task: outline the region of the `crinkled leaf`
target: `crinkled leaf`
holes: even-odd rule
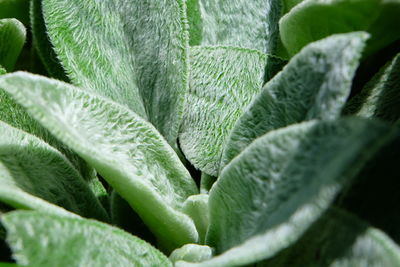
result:
[[[191,47],[191,61],[190,86],[185,115],[180,131],[179,140],[181,148],[186,157],[195,167],[208,174],[216,176],[218,171],[222,151],[227,137],[235,122],[242,113],[246,106],[261,89],[264,77],[264,70],[269,58],[266,55],[254,50],[230,47],[217,47]]]
[[[305,0],[299,4],[288,13],[282,17],[279,23],[281,39],[290,56],[295,55],[303,47],[310,43],[328,36],[335,33],[343,33],[357,31],[366,31],[371,34],[371,39],[369,40],[365,55],[370,55],[400,38],[400,28],[396,26],[400,24],[400,0]]]
[[[0,122],[0,131],[2,134],[0,141],[0,186],[13,192],[18,191],[22,191],[47,201],[83,216],[108,221],[108,217],[106,212],[95,197],[83,179],[62,154],[39,139],[31,135]],[[10,201],[5,201],[6,197],[2,200],[15,208],[19,208],[18,204],[16,205]]]
[[[191,219],[181,212],[182,206],[187,197],[198,192],[194,182],[176,154],[154,127],[124,106],[58,81],[27,73],[17,72],[17,73],[0,76],[0,86],[14,97],[16,101],[25,107],[29,113],[53,134],[68,145],[95,168],[136,211],[164,245],[170,248],[174,248],[186,243],[197,241],[197,232]]]
[[[187,67],[189,38],[187,31],[185,5],[183,0],[155,1],[146,0],[140,1],[120,1],[112,0],[100,1],[90,0],[82,2],[81,0],[43,0],[43,9],[49,35],[63,66],[74,84],[83,88],[93,90],[129,107],[136,113],[144,118],[148,118],[174,147],[183,114],[184,101],[187,90],[188,66]]]
[[[269,131],[306,120],[317,118],[324,119],[332,119],[338,117],[350,92],[352,82],[366,39],[367,35],[363,33],[351,33],[332,36],[320,41],[311,44],[306,47],[288,63],[281,72],[265,85],[261,92],[256,97],[236,123],[227,141],[221,164],[221,169],[255,139]]]
[[[400,116],[400,53],[385,66],[373,78],[363,89],[360,94],[355,96],[348,104],[345,110],[347,114],[355,114],[359,116],[370,118],[375,117],[391,122],[395,122]]]
[[[26,34],[26,30],[23,24],[19,21],[15,19],[0,19],[0,63],[5,69],[9,71],[13,70],[15,64],[25,42]]]
[[[192,262],[201,262],[207,260],[211,258],[213,253],[212,248],[211,248],[207,246],[195,244],[186,244],[184,246],[173,251],[169,257],[169,258],[172,262],[176,263],[175,265],[176,267],[180,266],[177,262],[181,261]]]
[[[2,222],[7,230],[7,241],[10,245],[17,263],[26,266],[40,266],[44,267],[63,266],[168,266],[173,266],[167,257],[146,242],[119,229],[96,221],[77,218],[65,218],[38,212],[26,211],[18,211],[6,214],[2,216]]]
[[[26,25],[29,24],[29,0],[0,0],[0,19],[7,18],[15,18],[22,22]]]
[[[332,121],[313,121],[291,126],[271,132],[257,139],[249,146],[224,169],[210,193],[209,205],[210,213],[210,224],[207,234],[207,245],[216,248],[217,254],[224,253],[203,266],[232,266],[246,264],[272,257],[278,252],[296,241],[319,217],[329,206],[342,187],[350,182],[364,164],[393,134],[390,127],[385,124],[360,118],[346,118]]]
[[[235,46],[258,50],[270,54],[274,54],[279,36],[278,22],[280,18],[282,9],[280,1],[272,0],[254,0],[250,1],[242,0],[231,1],[225,0],[199,0],[199,10],[201,18],[201,24],[202,28],[201,41],[201,45],[224,45]]]

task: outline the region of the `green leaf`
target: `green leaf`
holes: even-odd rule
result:
[[[108,100],[61,82],[22,72],[0,76],[0,86],[14,97],[16,101],[25,107],[29,113],[53,134],[68,145],[95,168],[134,209],[164,245],[169,248],[175,248],[186,243],[197,241],[197,232],[192,221],[188,216],[181,212],[184,201],[191,195],[198,193],[196,186],[189,173],[184,167],[177,155],[153,126],[125,107]]]
[[[257,139],[249,146],[224,169],[210,193],[209,205],[210,213],[210,224],[207,234],[207,245],[216,248],[217,254],[224,253],[203,266],[231,266],[247,264],[274,256],[278,252],[299,239],[304,232],[310,227],[329,206],[343,186],[347,185],[365,163],[393,134],[390,127],[385,124],[360,118],[348,118],[331,121],[313,121],[291,126],[271,132]]]
[[[235,46],[258,50],[265,53],[274,54],[276,49],[277,43],[279,36],[278,22],[280,18],[282,9],[280,1],[270,0],[255,0],[251,1],[241,0],[234,1],[220,0],[199,0],[199,6],[200,14],[202,21],[202,45],[224,45]]]
[[[323,119],[333,119],[339,116],[341,111],[350,92],[353,78],[364,47],[367,35],[363,33],[351,33],[347,34],[335,35],[311,44],[306,47],[288,63],[281,72],[265,85],[261,92],[247,108],[243,115],[237,121],[228,139],[222,158],[221,169],[226,165],[256,138],[272,130],[303,121],[316,118]]]
[[[288,12],[294,7],[305,0],[284,0],[283,3],[284,9],[283,7],[284,11],[283,13],[286,14]]]
[[[0,64],[0,75],[7,73],[6,72],[6,71]]]
[[[295,245],[286,249],[272,259],[257,265],[259,267],[312,266],[400,266],[400,248],[381,231],[370,226],[357,218],[338,209],[332,209],[319,220],[316,224],[311,227]]]
[[[26,29],[22,23],[15,19],[1,19],[0,22],[0,64],[8,71],[12,71],[20,53],[25,42],[26,34]]]
[[[194,244],[187,244],[182,247],[177,249],[172,252],[169,258],[172,262],[174,262],[176,267],[180,266],[179,261],[194,262],[201,262],[207,260],[211,258],[213,253],[212,248],[211,248],[207,246]]]
[[[13,18],[17,19],[26,25],[30,24],[29,23],[29,0],[0,0],[0,19],[7,18]]]
[[[217,179],[217,177],[211,176],[205,173],[203,173],[201,174],[200,187],[200,193],[203,194],[208,194],[213,185]]]
[[[140,116],[149,120],[166,138],[171,145],[175,146],[178,130],[183,114],[184,102],[188,84],[188,37],[185,5],[183,0],[159,1],[144,0],[135,2],[130,1],[122,2],[114,0],[99,1],[91,0],[83,2],[79,0],[43,0],[43,11],[49,35],[63,66],[72,82],[77,86],[97,92],[129,107]]]
[[[10,245],[17,263],[26,266],[41,266],[45,267],[62,266],[173,266],[169,259],[152,246],[136,237],[132,236],[121,230],[96,221],[77,218],[65,218],[38,212],[19,211],[6,214],[2,216],[2,222],[5,226],[7,230],[7,241]]]
[[[281,39],[290,56],[295,55],[303,47],[310,43],[336,33],[343,33],[357,31],[366,31],[372,35],[365,52],[365,56],[370,55],[381,49],[400,38],[400,28],[395,25],[400,25],[400,0],[332,0],[328,1],[324,0],[304,0],[283,17],[279,21]]]
[[[203,28],[199,0],[187,0],[187,13],[189,28],[189,45],[191,46],[200,45],[202,40],[202,32]]]
[[[209,223],[209,215],[208,202],[209,196],[206,194],[200,194],[196,195],[192,195],[185,201],[183,209],[184,212],[191,217],[195,224],[199,235],[198,243],[204,244],[205,238]]]
[[[222,151],[227,137],[235,122],[242,113],[246,106],[261,89],[264,77],[264,70],[269,58],[266,55],[257,51],[240,48],[216,46],[218,47],[191,47],[191,62],[190,85],[185,115],[180,131],[179,140],[181,148],[187,159],[197,168],[210,175],[217,176]]]
[[[0,141],[0,175],[1,187],[5,186],[5,189],[14,191],[22,191],[47,201],[83,216],[109,221],[107,214],[77,171],[72,166],[62,154],[39,139],[31,135],[0,122],[0,131],[2,134]],[[6,201],[6,196],[3,201],[16,208],[20,208],[19,204],[10,201]]]
[[[350,114],[356,114],[356,115],[368,118],[376,117],[393,123],[399,119],[400,115],[400,54],[398,54],[375,75],[372,79],[363,89],[361,93],[352,98],[346,107],[345,113]]]

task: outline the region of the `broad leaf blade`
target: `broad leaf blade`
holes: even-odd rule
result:
[[[145,121],[125,107],[64,83],[39,76],[19,72],[0,77],[0,87],[10,93],[34,118],[91,164],[136,211],[153,232],[166,247],[173,248],[189,242],[197,242],[197,233],[191,219],[181,212],[182,206],[187,197],[198,192],[194,182],[176,154],[152,125]]]
[[[94,218],[105,221],[109,221],[108,216],[106,212],[85,183],[83,179],[62,154],[39,139],[22,131],[16,129],[4,123],[0,122],[0,131],[2,135],[0,142],[0,186],[13,192],[22,191],[69,210],[83,216]],[[19,209],[18,205],[11,205],[14,203],[8,202],[6,203]],[[27,202],[26,206],[30,206]]]
[[[1,19],[0,22],[0,63],[5,69],[9,71],[13,70],[15,64],[25,42],[26,34],[26,30],[22,23],[15,19]]]
[[[219,266],[229,258],[232,265],[242,265],[271,257],[284,248],[296,241],[319,217],[329,206],[342,187],[347,185],[365,163],[393,134],[390,127],[384,124],[359,118],[348,118],[334,121],[313,121],[292,126],[269,133],[257,139],[227,166],[210,192],[210,225],[207,235],[207,244],[216,248],[217,254],[224,252],[215,262],[213,266]]]
[[[191,47],[191,61],[190,84],[185,116],[180,131],[179,140],[181,148],[186,157],[195,167],[208,174],[216,176],[218,172],[220,160],[225,141],[234,124],[246,106],[261,89],[264,77],[264,69],[268,59],[266,55],[254,50],[230,47],[200,47]]]
[[[76,218],[65,218],[38,212],[16,211],[2,216],[2,222],[5,226],[7,230],[7,240],[11,247],[15,258],[19,264],[23,265],[48,267],[56,266],[172,266],[168,258],[152,246],[136,237],[132,236],[121,230],[99,222],[95,221]]]
[[[322,119],[333,119],[339,116],[351,89],[352,80],[358,65],[367,35],[362,33],[352,33],[332,36],[320,41],[311,44],[306,47],[287,64],[282,71],[266,84],[236,123],[228,140],[221,163],[221,169],[226,165],[256,138],[272,130],[303,121],[317,118]]]

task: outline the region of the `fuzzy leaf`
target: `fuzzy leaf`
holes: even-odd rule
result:
[[[310,43],[336,33],[343,33],[357,31],[366,31],[372,35],[365,52],[365,56],[370,55],[381,49],[400,38],[400,28],[396,26],[400,24],[400,0],[304,0],[288,13],[282,17],[279,23],[281,40],[291,56],[295,55],[303,47]]]
[[[192,195],[185,201],[183,209],[184,212],[191,217],[195,224],[199,235],[199,239],[198,244],[204,244],[205,238],[209,223],[208,197],[209,198],[208,194],[199,194],[197,195]]]
[[[226,165],[256,138],[272,130],[303,121],[316,118],[321,119],[333,119],[339,116],[341,111],[350,92],[353,78],[364,47],[367,35],[363,33],[350,33],[332,36],[320,41],[311,44],[306,47],[289,62],[279,74],[266,84],[236,123],[227,141],[221,164],[221,169]]]
[[[0,63],[7,71],[12,71],[20,53],[25,42],[26,34],[26,30],[22,23],[15,19],[1,19],[0,22]]]
[[[213,185],[217,179],[217,177],[214,177],[209,175],[205,173],[203,173],[201,174],[200,187],[200,193],[203,194],[208,194]]]
[[[68,145],[83,158],[93,166],[134,209],[164,245],[169,248],[174,248],[189,242],[197,242],[197,232],[191,219],[181,212],[183,202],[191,195],[199,193],[194,182],[176,154],[154,127],[124,106],[102,98],[64,83],[39,76],[21,72],[0,76],[0,87],[10,93],[16,101],[25,107],[29,113],[53,134]]]
[[[230,47],[220,47],[191,47],[191,62],[190,85],[185,116],[180,131],[179,140],[181,148],[186,157],[195,167],[208,174],[216,176],[218,172],[221,155],[228,134],[246,106],[261,89],[264,77],[264,70],[269,58],[266,55],[254,50]]]
[[[12,192],[18,191],[22,191],[64,208],[83,216],[94,218],[105,221],[109,220],[106,212],[97,200],[82,178],[62,154],[39,139],[31,135],[0,122],[0,131],[2,134],[0,141],[0,187],[4,187]],[[0,197],[3,201],[16,208],[20,208],[20,204],[11,201],[7,201],[7,196]],[[23,206],[29,207],[29,202]]]
[[[17,263],[26,266],[41,266],[45,267],[60,266],[171,266],[173,265],[163,254],[153,247],[139,238],[132,236],[121,230],[96,221],[77,218],[65,218],[38,212],[26,211],[19,211],[6,214],[2,216],[2,222],[5,226],[7,230],[7,241],[10,245]]]
[[[329,206],[342,187],[347,185],[365,163],[393,134],[390,127],[383,123],[357,118],[348,118],[332,121],[313,121],[291,126],[271,132],[257,139],[227,166],[210,192],[209,204],[210,214],[210,224],[207,234],[207,245],[216,248],[216,254],[224,253],[203,266],[231,266],[247,264],[274,256],[279,251],[298,240],[301,236],[319,217]]]
[[[195,244],[187,244],[182,247],[177,249],[172,252],[169,258],[172,262],[176,263],[175,266],[178,267],[179,265],[179,261],[196,262],[201,262],[207,260],[211,258],[213,253],[212,248],[211,248],[207,246]]]
[[[60,59],[72,82],[77,86],[95,91],[129,107],[140,116],[149,120],[164,135],[171,145],[175,146],[179,126],[183,115],[184,101],[187,90],[188,66],[187,67],[189,39],[187,29],[185,7],[183,0],[154,1],[146,0],[133,2],[128,0],[124,2],[113,0],[100,1],[90,0],[83,2],[79,0],[43,0],[43,10],[50,38]]]

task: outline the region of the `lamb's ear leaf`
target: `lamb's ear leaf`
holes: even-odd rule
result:
[[[209,223],[209,218],[208,201],[209,195],[205,194],[199,194],[197,195],[193,195],[188,198],[185,202],[183,207],[183,211],[192,218],[196,226],[198,232],[199,236],[198,244],[204,244],[205,238]]]
[[[191,66],[189,92],[186,105],[186,111],[180,131],[179,140],[181,148],[187,159],[197,168],[210,175],[217,176],[222,152],[227,136],[246,106],[261,89],[264,79],[264,69],[269,57],[255,50],[232,47],[223,47],[219,46],[209,47],[191,47]]]
[[[105,221],[109,221],[108,215],[82,178],[79,174],[62,154],[38,138],[8,125],[0,121],[0,130],[1,134],[0,145],[0,185],[4,190],[21,191],[49,202],[62,207],[70,211],[83,216]],[[0,194],[0,198],[9,205],[15,208],[21,208],[19,204],[12,201],[7,201],[7,195],[3,199]],[[31,205],[26,202],[25,206]]]
[[[25,42],[26,34],[26,30],[23,24],[19,21],[15,19],[1,19],[0,22],[0,64],[8,71],[12,71],[21,51],[23,46]]]
[[[191,46],[200,45],[202,40],[202,32],[203,28],[201,15],[200,6],[200,0],[187,0],[187,13],[189,29],[189,45]]]
[[[303,121],[316,118],[323,119],[333,119],[339,116],[351,89],[352,81],[364,48],[367,35],[363,33],[352,33],[335,35],[308,45],[287,64],[282,71],[266,84],[236,123],[227,141],[221,162],[221,169],[225,166],[256,138],[272,130]]]
[[[290,56],[293,56],[309,43],[316,41],[336,33],[343,33],[357,31],[365,31],[371,34],[371,38],[368,43],[364,56],[370,55],[381,49],[400,38],[400,28],[395,26],[400,24],[400,1],[364,0],[365,1],[353,0],[346,1],[338,0],[324,1],[306,0],[299,4],[288,13],[282,17],[279,23],[280,33],[281,39]]]
[[[124,106],[77,88],[65,83],[39,76],[21,72],[0,76],[0,87],[9,92],[16,101],[26,108],[28,112],[53,134],[66,144],[93,166],[136,211],[164,246],[171,249],[187,243],[197,241],[197,232],[191,219],[181,211],[183,204],[187,197],[198,193],[198,189],[180,160],[174,151],[154,127]]]
[[[169,259],[173,262],[174,262],[176,267],[179,266],[179,261],[192,262],[201,262],[207,260],[211,258],[213,254],[213,250],[209,247],[204,245],[192,244],[186,244],[184,246],[173,251],[169,257]]]
[[[26,25],[30,24],[29,23],[29,0],[1,0],[0,3],[0,19],[7,18],[13,18],[17,19]]]
[[[217,179],[217,177],[211,176],[203,172],[201,175],[200,184],[200,193],[203,194],[208,194],[213,185]]]
[[[271,132],[257,139],[229,164],[222,172],[218,180],[211,190],[209,199],[210,225],[207,234],[207,245],[216,248],[217,254],[224,253],[212,260],[208,266],[243,265],[271,257],[286,247],[297,241],[301,236],[321,215],[329,206],[343,186],[347,185],[371,156],[394,136],[395,130],[382,122],[350,117],[331,121],[310,121]]]
[[[17,263],[26,266],[41,266],[46,267],[57,266],[172,266],[172,264],[166,256],[146,242],[119,229],[106,224],[91,220],[79,218],[67,218],[34,211],[16,211],[5,214],[0,218],[7,231],[7,239]]]
[[[131,108],[136,113],[143,118],[147,118],[166,138],[169,143],[175,147],[179,127],[183,114],[185,96],[188,86],[188,49],[189,39],[187,29],[187,21],[184,0],[158,1],[146,0],[134,2],[130,1],[123,2],[114,0],[97,1],[91,0],[83,2],[79,0],[43,0],[43,12],[49,35],[58,56],[69,77],[74,84],[80,87],[93,90]]]
[[[276,257],[256,265],[258,267],[310,266],[400,266],[400,248],[383,232],[370,226],[351,214],[335,208],[330,210],[307,231],[304,235],[297,243],[281,252]]]
[[[345,109],[345,114],[354,114],[360,116],[369,118],[376,117],[393,123],[399,119],[400,115],[400,54],[398,54],[375,75],[370,82],[368,82],[361,92],[349,101]]]
[[[248,1],[244,0],[232,1],[208,0],[199,0],[200,15],[202,20],[202,38],[201,45],[224,45],[235,46],[258,50],[265,53],[274,54],[276,50],[277,43],[279,36],[278,22],[281,16],[282,10],[281,1],[271,0],[258,0]]]

